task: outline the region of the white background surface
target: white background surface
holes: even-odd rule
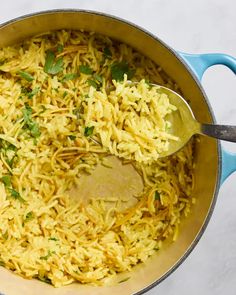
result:
[[[177,50],[191,53],[222,52],[236,56],[236,0],[228,0],[137,0],[57,0],[0,0],[0,23],[18,16],[36,11],[57,8],[78,8],[95,10],[112,14],[124,18],[141,26],[155,34],[168,44]],[[149,295],[159,294],[172,295],[200,295],[220,295],[224,294],[231,295],[236,295],[236,173],[225,182],[220,190],[218,201],[210,223],[205,233],[196,248],[182,265],[174,273],[158,286],[147,293]],[[216,66],[207,71],[203,79],[203,83],[215,113],[218,122],[223,123],[236,124],[236,104],[235,77],[231,71],[221,66]],[[227,148],[236,152],[236,144],[227,144]]]

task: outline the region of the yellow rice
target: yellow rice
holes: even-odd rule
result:
[[[160,151],[168,149],[169,140],[177,140],[166,132],[169,126],[165,119],[165,115],[176,109],[168,103],[168,97],[160,97],[150,89],[144,80],[166,86],[178,91],[177,87],[165,73],[150,60],[129,47],[96,34],[77,31],[58,31],[34,37],[18,45],[0,49],[0,179],[0,264],[26,278],[37,278],[58,287],[74,282],[87,283],[98,285],[107,283],[118,273],[131,270],[134,266],[145,261],[162,247],[163,241],[168,238],[176,239],[182,215],[187,215],[190,209],[193,180],[193,143],[189,144],[174,156],[163,159],[158,159]],[[93,170],[109,152],[126,160],[130,160],[143,179],[145,189],[133,207],[121,212],[114,207],[107,211],[106,201],[93,199],[86,206],[81,202],[76,203],[69,197],[68,192],[80,176]],[[135,71],[132,81],[142,81],[137,85],[131,87],[126,84],[127,75],[124,82],[111,81],[111,66],[124,60]],[[63,58],[63,70],[57,74],[49,74],[44,71],[45,61],[48,49],[54,52],[57,59]],[[79,69],[81,65],[88,65],[93,71],[89,74],[81,73]],[[19,71],[27,72],[33,79],[29,81]],[[66,80],[64,75],[75,74],[74,78]],[[96,91],[93,86],[94,81],[100,87]],[[110,55],[103,54],[108,46]],[[103,147],[97,144],[93,139],[102,143]]]

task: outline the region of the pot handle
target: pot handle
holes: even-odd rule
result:
[[[205,71],[210,67],[217,64],[225,65],[229,68],[236,74],[236,59],[229,55],[219,53],[199,54],[190,54],[186,53],[178,52],[179,54],[191,69],[198,79],[198,80],[202,81],[201,80]],[[225,179],[233,173],[236,169],[236,154],[228,152],[222,147],[222,164],[221,185]]]

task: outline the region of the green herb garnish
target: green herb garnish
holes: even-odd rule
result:
[[[128,278],[125,278],[118,282],[118,283],[122,283],[125,282],[130,279],[130,277],[126,277]]]
[[[5,158],[6,163],[12,168],[14,160],[16,157],[16,152],[17,148],[12,144],[7,141],[0,139],[0,151]],[[13,151],[14,153],[8,153],[9,151]]]
[[[54,237],[51,237],[47,240],[56,241],[60,241],[58,239]]]
[[[55,254],[55,251],[52,251],[52,252],[49,250],[47,255],[43,256],[40,257],[41,260],[49,260],[47,259],[53,255],[51,254]]]
[[[75,140],[76,138],[76,136],[74,135],[70,135],[68,136],[71,140]]]
[[[103,80],[102,76],[99,75],[95,73],[93,76],[96,81],[102,84]]]
[[[124,77],[124,74],[126,74],[128,79],[131,79],[133,76],[135,72],[135,70],[130,69],[128,63],[124,61],[120,62],[117,62],[112,64],[111,67],[111,71],[112,79],[116,80],[117,81],[123,81]]]
[[[88,66],[84,65],[80,65],[79,67],[79,71],[84,74],[88,75],[92,74],[93,70]]]
[[[39,113],[39,114],[44,113],[47,109],[44,105],[40,105],[40,106],[42,109]]]
[[[6,151],[10,150],[15,151],[17,149],[16,146],[15,146],[7,141],[0,138],[0,150],[4,150]]]
[[[92,135],[94,130],[94,126],[90,126],[92,127],[85,127],[84,134],[87,138],[88,137]]]
[[[18,73],[21,77],[29,82],[32,82],[34,79],[34,77],[30,74],[24,71],[20,71],[22,70],[18,71]]]
[[[64,82],[75,79],[78,75],[75,73],[69,73],[67,74],[63,77],[61,81]]]
[[[94,87],[96,90],[98,86],[95,80],[89,79],[87,81],[88,85]]]
[[[35,217],[33,212],[31,211],[27,213],[25,218],[24,223],[31,221],[33,218],[34,220],[34,216]]]
[[[10,143],[8,143],[8,145],[6,149],[6,150],[10,150],[15,151],[17,150],[16,146]]]
[[[15,190],[12,188],[8,188],[9,192],[10,190],[11,195],[14,199],[18,200],[23,203],[27,202],[21,197],[20,193]]]
[[[6,161],[6,162],[11,169],[13,166],[14,160],[16,157],[16,155],[14,155],[11,159],[7,158]]]
[[[32,99],[34,95],[35,95],[40,91],[40,87],[37,87],[35,88],[30,92],[26,95],[29,97],[27,98]]]
[[[39,137],[41,133],[40,132],[39,127],[37,123],[38,122],[33,121],[32,116],[32,109],[29,105],[25,105],[25,108],[22,110],[23,114],[24,121],[25,125],[24,126],[30,130],[31,135],[35,138]]]
[[[145,79],[145,82],[148,86],[149,91],[151,88],[152,90],[153,85],[149,80]]]
[[[101,75],[100,77],[100,75],[95,73],[93,76],[94,79],[88,79],[87,81],[88,85],[94,87],[96,90],[102,86],[103,79]]]
[[[32,110],[32,109],[29,105],[25,105],[25,108],[21,111],[23,112],[23,116],[25,123],[26,123],[31,120]]]
[[[105,58],[110,59],[112,56],[112,54],[109,48],[107,47],[105,47],[103,53],[103,54]]]
[[[76,107],[73,111],[73,114],[76,115],[78,121],[80,118],[81,109],[84,107],[81,106],[77,108]]]
[[[160,193],[156,191],[155,192],[155,197],[154,195],[155,199],[155,200],[159,200],[160,202]]]
[[[0,266],[6,267],[5,266],[5,262],[1,260],[0,261]]]
[[[27,88],[23,86],[21,88],[21,93],[24,94],[28,95],[28,93],[29,93],[31,89],[29,88]]]
[[[32,90],[30,88],[22,87],[21,89],[21,93],[24,95],[28,96],[29,99],[33,99],[31,98],[38,93],[40,89],[40,87],[37,87]],[[19,97],[22,98],[22,96]]]
[[[57,52],[60,53],[62,52],[64,48],[63,44],[58,44],[57,48]]]
[[[32,136],[35,138],[39,137],[41,135],[41,131],[40,133],[38,125],[36,122],[32,122],[32,125],[28,125],[30,126],[30,131]]]
[[[54,75],[57,74],[63,70],[63,59],[62,57],[57,59],[56,60],[54,52],[50,51],[47,51],[45,63],[44,68],[44,70],[46,73]]]
[[[11,179],[9,175],[6,175],[2,177],[1,180],[2,181],[9,192],[14,199],[18,199],[19,201],[24,203],[25,201],[21,196],[19,192],[18,192],[14,189],[12,187]]]
[[[6,176],[2,176],[1,180],[6,187],[10,187],[11,185],[11,179],[9,175],[4,175]]]
[[[68,93],[66,90],[63,94],[63,98],[65,98]]]
[[[42,277],[38,276],[37,278],[41,281],[48,284],[52,285],[51,279],[50,279],[47,277]]]

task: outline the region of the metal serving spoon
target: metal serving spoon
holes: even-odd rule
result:
[[[167,131],[171,134],[179,138],[179,140],[170,140],[168,150],[163,152],[159,155],[159,158],[169,156],[175,153],[185,146],[192,136],[196,134],[199,134],[208,136],[222,140],[233,142],[236,142],[236,126],[224,125],[205,124],[201,123],[196,120],[192,111],[190,107],[183,97],[174,91],[166,87],[155,84],[149,84],[152,86],[157,88],[157,90],[160,94],[164,93],[168,95],[169,100],[172,105],[176,106],[177,110],[166,116],[166,120],[171,121],[171,128]],[[90,138],[93,142],[102,146],[102,143],[91,137]],[[128,85],[133,86],[139,82],[127,81]],[[110,91],[114,89],[113,88],[108,90]]]
[[[205,135],[215,138],[223,140],[232,142],[236,142],[236,126],[225,125],[221,125],[205,124],[201,123],[196,120],[192,111],[190,107],[184,99],[184,98],[172,90],[168,88],[153,84],[152,85],[159,88],[156,90],[161,93],[165,93],[168,95],[170,103],[177,107],[177,111],[173,111],[166,119],[170,121],[172,126],[169,132],[180,139],[178,141],[170,140],[169,147],[168,151],[161,153],[160,157],[168,156],[176,152],[182,148],[190,139],[194,134],[198,134]]]

